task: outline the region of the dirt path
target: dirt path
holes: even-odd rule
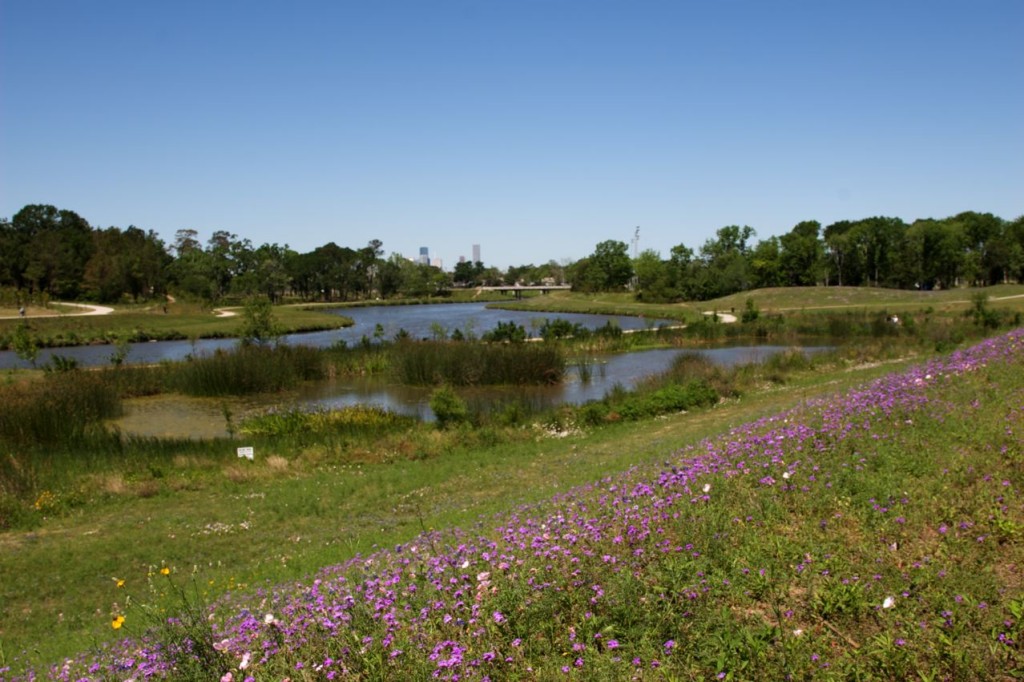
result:
[[[114,309],[110,307],[86,304],[54,302],[56,304],[82,309],[82,312],[71,312],[67,313],[55,312],[31,313],[24,316],[16,315],[0,316],[0,319],[39,318],[64,317],[71,316],[86,316],[107,315],[113,313]]]

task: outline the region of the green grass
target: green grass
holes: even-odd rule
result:
[[[227,317],[219,316],[212,310],[186,303],[172,303],[165,314],[160,306],[115,306],[115,312],[109,315],[88,316],[68,315],[57,317],[26,317],[30,330],[38,346],[45,347],[83,345],[97,342],[167,340],[202,338],[222,338],[238,336],[242,323],[241,315]],[[347,318],[297,306],[274,306],[274,315],[283,333],[294,333],[338,328],[352,323]],[[7,349],[15,327],[23,321],[16,319],[0,319],[0,349]]]
[[[1024,309],[1024,284],[991,286],[981,289],[955,289],[925,292],[865,287],[793,287],[758,289],[708,301],[671,304],[648,304],[636,302],[630,292],[588,294],[560,291],[518,302],[502,303],[494,307],[549,312],[618,314],[693,321],[706,311],[733,312],[738,316],[743,312],[747,299],[752,299],[760,310],[767,312],[792,312],[857,308],[868,309],[887,309],[894,312],[932,308],[937,311],[958,311],[970,308],[973,294],[982,292],[990,296],[990,305],[1017,311]]]
[[[1021,310],[1024,305],[1024,285],[1015,284],[978,288],[971,288],[929,291],[915,291],[866,287],[796,287],[760,289],[741,293],[701,303],[702,309],[741,314],[749,297],[763,311],[788,311],[841,310],[851,308],[876,309],[887,309],[892,312],[931,308],[944,311],[964,310],[970,307],[972,298],[977,292],[989,295],[991,305],[1007,307],[1013,310]]]
[[[247,586],[299,577],[362,552],[400,542],[425,529],[472,525],[478,518],[519,504],[538,502],[557,492],[665,454],[671,450],[823,390],[831,391],[887,370],[877,366],[816,376],[809,375],[707,411],[665,418],[656,422],[620,423],[573,435],[548,430],[479,428],[440,432],[425,424],[415,431],[362,439],[349,434],[306,436],[304,440],[274,439],[201,442],[140,440],[74,461],[62,457],[37,465],[35,480],[48,482],[29,504],[30,529],[3,533],[0,538],[0,610],[8,615],[0,625],[0,640],[8,657],[28,650],[37,662],[51,661],[110,636],[108,613],[117,596],[112,577],[142,582],[152,566],[167,563],[185,569],[198,566],[210,596]],[[7,449],[8,466],[27,471],[26,453]],[[256,462],[237,459],[235,447],[256,444]]]
[[[634,296],[628,293],[600,293],[584,294],[565,291],[556,291],[545,295],[537,296],[518,301],[503,302],[490,306],[504,309],[559,313],[576,313],[635,316],[683,321],[696,319],[704,309],[698,304],[688,303],[666,304],[653,304],[636,302]]]
[[[308,430],[300,437],[279,433],[271,437],[203,442],[135,440],[119,443],[102,439],[91,449],[61,446],[42,457],[32,447],[0,447],[5,482],[18,474],[33,497],[20,508],[19,530],[0,533],[0,662],[23,653],[42,665],[111,637],[109,614],[124,602],[112,578],[143,584],[154,566],[169,565],[186,572],[197,566],[206,597],[303,576],[362,552],[403,542],[426,528],[471,527],[481,519],[519,505],[542,502],[555,493],[636,466],[657,464],[678,448],[824,393],[831,393],[894,370],[927,347],[896,345],[883,340],[840,362],[811,368],[773,366],[744,380],[746,389],[710,410],[582,430],[483,427],[440,432],[425,424],[408,431],[361,429],[345,424],[333,430]],[[902,486],[932,501],[910,516],[910,529],[922,529],[927,518],[959,511],[980,516],[990,499],[968,469],[970,452],[984,453],[1003,436],[1002,413],[971,409],[963,417],[896,434],[877,449],[878,474],[862,481],[840,480],[850,501],[860,504]],[[893,645],[875,639],[882,634],[864,625],[866,596],[835,581],[792,585],[806,595],[813,626],[836,648],[855,640],[858,651],[879,651],[877,677],[900,675],[884,667],[907,665]],[[817,541],[812,525],[827,507],[787,507],[783,501],[767,501],[760,511],[779,524],[777,548],[766,547],[756,529],[709,555],[717,561],[758,560],[782,572]],[[1006,405],[1007,396],[1021,396],[1024,379],[1019,372],[971,379],[944,397],[954,404]],[[875,555],[872,515],[862,510],[831,549],[842,571],[865,570]],[[1016,552],[1019,518],[994,515],[989,523],[1004,539],[1001,544]],[[743,624],[709,612],[703,637],[725,637]],[[990,594],[993,582],[964,570],[955,577],[971,595]],[[733,489],[737,507],[718,510],[720,522],[741,514],[745,504],[761,503],[751,490]],[[679,379],[698,376],[713,385],[722,378],[705,368],[683,367]],[[749,605],[735,592],[735,609],[766,611],[771,599]],[[256,462],[237,459],[235,447],[256,444]],[[958,474],[954,481],[937,475],[940,463]],[[741,645],[727,639],[722,651],[740,651]],[[1013,477],[1016,462],[998,462]],[[917,456],[896,467],[904,450]],[[168,608],[172,594],[153,598]],[[802,640],[794,651],[810,656]],[[774,582],[765,594],[782,589]]]

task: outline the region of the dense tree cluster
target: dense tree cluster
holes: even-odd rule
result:
[[[0,219],[0,288],[13,289],[21,300],[43,297],[104,302],[161,298],[169,293],[185,299],[214,303],[229,296],[242,297],[262,295],[275,302],[287,295],[309,300],[340,301],[399,295],[426,296],[446,292],[451,285],[449,276],[438,268],[414,263],[395,255],[385,260],[381,242],[375,239],[362,248],[341,247],[332,242],[307,253],[298,253],[286,245],[266,244],[257,247],[229,231],[216,231],[204,245],[195,229],[180,229],[169,246],[153,232],[144,232],[136,227],[96,229],[75,212],[44,205],[29,205],[9,220]]]
[[[447,293],[450,288],[508,284],[572,284],[577,291],[634,291],[644,301],[707,300],[753,288],[820,285],[875,286],[925,289],[1024,281],[1024,216],[1010,222],[986,213],[965,212],[942,220],[924,219],[908,224],[897,218],[878,217],[833,223],[823,229],[817,221],[802,221],[785,234],[753,243],[755,232],[750,226],[724,226],[695,251],[683,243],[672,248],[667,259],[651,249],[630,257],[626,243],[609,239],[597,244],[592,254],[573,263],[513,266],[504,273],[480,262],[460,262],[452,274],[393,254],[385,259],[382,242],[376,239],[357,249],[330,242],[304,254],[274,243],[258,246],[228,231],[217,231],[203,244],[196,230],[180,229],[169,246],[154,233],[134,227],[97,229],[76,213],[46,205],[28,205],[9,220],[0,218],[0,288],[15,291],[20,298],[44,297],[112,302],[162,297],[169,293],[187,299],[216,302],[227,297],[264,296],[275,302],[288,295],[306,300],[341,301],[401,296],[422,297]]]
[[[756,232],[750,227],[729,226],[721,228],[696,251],[683,244],[672,247],[667,260],[654,250],[645,250],[630,260],[623,242],[601,242],[592,255],[570,266],[569,280],[579,291],[623,290],[630,286],[643,301],[707,300],[754,288],[823,285],[872,286],[923,290],[967,285],[977,286],[1024,281],[1024,216],[1009,222],[987,213],[965,212],[945,219],[920,219],[908,225],[899,218],[879,217],[833,223],[823,230],[817,221],[802,221],[785,234],[750,244]]]

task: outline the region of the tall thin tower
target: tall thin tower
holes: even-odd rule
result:
[[[474,263],[481,262],[481,249],[479,244],[472,244],[472,262]]]

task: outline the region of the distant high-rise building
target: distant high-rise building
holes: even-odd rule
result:
[[[430,263],[429,254],[429,248],[424,246],[419,248],[419,263],[423,265],[427,265]]]
[[[481,252],[479,244],[472,244],[472,263],[481,262]]]

